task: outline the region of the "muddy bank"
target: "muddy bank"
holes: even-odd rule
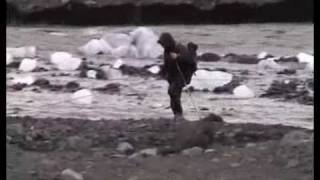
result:
[[[56,118],[37,119],[30,117],[7,117],[7,179],[48,179],[62,179],[61,172],[66,169],[71,169],[87,179],[98,180],[106,178],[115,179],[171,179],[210,179],[214,178],[233,179],[250,179],[254,178],[265,179],[313,179],[313,131],[279,125],[268,126],[256,124],[229,124],[224,122],[214,121],[206,123],[212,126],[211,132],[212,140],[207,146],[204,152],[187,149],[182,152],[175,153],[168,156],[160,156],[153,148],[158,149],[180,143],[176,138],[182,135],[185,139],[193,138],[195,133],[187,132],[191,130],[199,130],[203,121],[193,122],[181,122],[175,123],[170,119],[161,118],[157,119],[126,120],[116,121],[90,121],[83,119],[70,119]],[[118,145],[124,142],[129,143],[133,149],[127,153],[120,150]],[[182,141],[187,144],[184,148],[189,148],[191,141]],[[139,156],[140,152],[145,152],[145,156]],[[18,168],[19,173],[15,172]]]
[[[213,1],[183,0],[169,1],[163,0],[145,1],[132,1],[128,0],[116,1],[109,1],[97,0],[91,1],[77,0],[73,1],[69,0],[64,1],[52,0],[44,2],[35,0],[29,1],[7,0],[7,23],[27,24],[32,23],[60,24],[79,25],[96,25],[119,24],[140,24],[179,23],[201,24],[206,23],[237,23],[260,22],[313,22],[313,0],[304,1],[294,0],[267,0],[256,2],[257,1],[237,0],[231,1],[227,0]]]

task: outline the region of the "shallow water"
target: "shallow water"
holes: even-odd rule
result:
[[[42,91],[38,93],[32,92],[30,88],[17,92],[7,91],[7,116],[16,116],[29,115],[39,117],[69,117],[86,118],[95,120],[102,119],[116,119],[131,118],[136,119],[166,117],[172,117],[169,107],[169,99],[166,93],[167,85],[165,81],[150,79],[145,80],[137,77],[126,77],[122,80],[108,81],[81,79],[75,76],[63,77],[51,77],[50,75],[53,71],[42,73],[30,73],[40,77],[45,77],[52,83],[65,83],[75,79],[83,87],[89,88],[102,86],[112,82],[118,82],[122,84],[120,95],[103,94],[95,92],[95,102],[89,106],[79,106],[68,101],[72,93]],[[167,31],[173,34],[178,41],[185,42],[192,41],[199,44],[199,52],[213,52],[221,55],[229,53],[250,54],[256,54],[262,51],[266,51],[277,56],[295,55],[301,52],[313,53],[313,24],[245,24],[241,25],[219,25],[185,26],[180,25],[172,26],[151,26],[158,33]],[[198,107],[204,107],[210,109],[201,111],[201,117],[210,112],[220,113],[227,122],[251,122],[267,124],[283,124],[308,128],[313,128],[313,107],[292,102],[282,102],[264,98],[242,99],[235,99],[230,95],[218,95],[211,93],[197,92],[192,95]],[[94,27],[86,28],[37,26],[39,27],[7,27],[7,47],[34,45],[38,47],[42,66],[48,67],[48,55],[55,51],[65,51],[76,53],[78,48],[92,38],[99,37],[106,31],[120,32],[131,30],[134,26],[115,27],[115,26]],[[219,68],[225,68],[233,74],[238,74],[242,70],[248,70],[249,74],[245,82],[258,96],[266,90],[273,80],[289,78],[285,75],[278,75],[273,72],[260,72],[255,65],[232,64],[221,62],[216,63],[200,63],[200,67]],[[189,120],[196,120],[198,116],[187,94],[183,94],[183,104],[186,116]],[[145,60],[123,59],[128,63],[141,66],[145,64],[154,63],[158,60]],[[99,63],[113,63],[114,59],[104,56],[95,61]],[[309,78],[314,75],[299,71],[294,77],[303,78]],[[7,72],[7,84],[10,84],[9,77],[16,75],[17,71]],[[51,31],[65,33],[66,37],[47,33]],[[133,93],[145,95],[143,99],[127,95]]]

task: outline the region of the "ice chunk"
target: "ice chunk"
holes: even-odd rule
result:
[[[56,52],[51,55],[51,62],[56,65],[59,70],[70,71],[72,71],[78,69],[82,63],[82,59],[75,57],[71,57],[73,56],[69,53],[65,52]]]
[[[191,82],[189,86],[192,86],[194,89],[199,90],[203,90],[208,89],[206,90],[212,91],[217,87],[218,87],[222,86],[231,82],[232,80],[233,75],[232,74],[220,71],[213,71],[201,70],[197,70],[193,76]]]
[[[260,53],[257,55],[258,60],[259,59],[265,59],[268,55],[268,53],[264,51]]]
[[[133,40],[133,44],[136,45],[138,52],[139,57],[142,58],[156,58],[160,56],[163,52],[163,48],[157,42],[159,37],[149,28],[143,27],[139,27],[137,28],[131,32],[130,31],[130,36],[131,36]]]
[[[297,56],[298,59],[300,63],[313,63],[314,61],[314,56],[304,53],[299,53]]]
[[[274,61],[279,58],[269,58],[265,60],[261,60],[258,64],[258,67],[263,69],[267,69],[280,70],[284,69],[284,67],[283,67]]]
[[[87,70],[87,77],[92,79],[96,79],[97,77],[97,71],[93,70],[89,70],[88,72]]]
[[[255,96],[254,92],[245,85],[241,85],[237,87],[233,90],[233,93],[236,97],[241,98],[253,98]]]
[[[37,59],[32,59],[26,58],[22,60],[19,67],[19,70],[25,72],[30,72],[34,70],[37,66]]]
[[[13,57],[10,53],[6,53],[6,65],[10,65],[13,61]]]
[[[85,55],[89,56],[93,56],[99,54],[99,53],[110,54],[112,50],[112,48],[105,40],[101,39],[93,39],[88,42],[88,43],[83,46],[79,47],[79,51]]]
[[[156,66],[153,66],[149,68],[148,67],[148,71],[154,74],[158,74],[160,71],[160,67],[158,65],[154,65]]]
[[[92,92],[88,89],[82,89],[80,90],[79,90],[72,94],[72,98],[73,102],[80,104],[92,104],[93,100],[93,96]]]
[[[129,35],[122,33],[108,33],[106,34],[101,38],[111,45],[112,48],[117,48],[121,46],[125,46],[129,47],[130,43],[131,45],[132,39]]]
[[[6,48],[6,52],[11,54],[14,58],[28,58],[26,57],[32,58],[36,56],[36,47],[34,46],[27,46],[25,47],[12,48],[10,47]]]
[[[19,76],[13,77],[15,78],[11,81],[15,84],[23,84],[30,85],[34,83],[36,79],[32,76],[30,75],[26,76]]]
[[[118,59],[113,65],[113,68],[118,69],[119,69],[124,63],[122,59]]]

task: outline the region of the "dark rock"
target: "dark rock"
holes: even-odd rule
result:
[[[45,88],[49,86],[50,85],[50,81],[46,79],[42,78],[38,79],[31,85],[42,87],[40,88]]]
[[[279,59],[275,59],[275,62],[280,63],[291,63],[289,62],[294,63],[298,63],[299,61],[297,57],[293,56],[294,57],[280,57]]]
[[[197,57],[197,60],[207,62],[216,62],[220,60],[221,58],[220,56],[214,53],[206,53],[202,54],[203,55]]]
[[[65,86],[66,91],[69,92],[75,92],[80,89],[80,87],[79,83],[78,83],[75,81],[70,81],[72,82],[68,82]]]
[[[148,77],[155,77],[158,76],[153,74],[147,70],[148,68],[148,66],[144,67],[138,67],[126,65],[122,65],[120,68],[121,72],[123,73],[121,74],[133,76]]]
[[[296,74],[296,70],[292,69],[285,69],[276,73],[278,74],[291,75],[292,75]]]
[[[96,92],[97,91],[110,94],[120,93],[120,88],[121,84],[117,83],[111,83],[104,86],[105,87],[95,88]]]
[[[313,105],[314,99],[314,97],[310,94],[308,90],[307,91],[306,83],[297,79],[290,79],[292,80],[278,81],[274,81],[266,92],[259,97],[278,98],[285,100],[295,100],[300,103],[303,104],[309,105]]]
[[[24,134],[25,133],[23,125],[20,123],[15,123],[17,124],[13,124],[7,125],[6,132],[7,130],[7,135],[14,138],[17,137],[22,137]]]
[[[14,61],[8,65],[6,66],[9,68],[19,68],[20,65],[20,61]]]
[[[234,89],[240,85],[243,80],[239,77],[235,76],[233,76],[233,78],[231,82],[220,87],[216,87],[213,91],[214,93],[219,94],[231,94],[233,93],[233,89]]]
[[[254,55],[239,55],[231,53],[226,55],[221,59],[221,61],[225,61],[231,63],[248,64],[256,64],[261,60],[259,59]]]
[[[26,86],[27,88],[27,84],[21,83],[16,83],[18,84],[14,84],[10,86],[10,90],[11,89],[15,91],[20,91],[24,89]]]
[[[89,139],[87,139],[83,137],[76,136],[72,136],[67,138],[67,148],[73,150],[85,150],[91,147],[92,143],[93,142]]]

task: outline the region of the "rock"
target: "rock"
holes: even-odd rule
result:
[[[22,60],[19,67],[19,70],[23,72],[30,72],[34,70],[35,70],[35,69],[37,66],[37,59],[30,59],[26,58]]]
[[[102,38],[104,40],[113,48],[117,48],[121,46],[125,47],[129,47],[130,46],[132,42],[132,38],[128,35],[123,33],[109,33],[105,34]]]
[[[118,69],[124,64],[124,61],[122,59],[118,59],[113,65],[113,68]]]
[[[200,155],[205,151],[200,147],[191,147],[193,148],[186,149],[182,151],[183,156],[184,155],[191,156],[196,156]]]
[[[83,176],[79,173],[78,173],[71,169],[66,169],[62,171],[61,176],[62,180],[84,180]]]
[[[285,69],[276,73],[278,74],[291,75],[292,75],[296,74],[296,70],[292,69]]]
[[[163,52],[163,49],[157,42],[159,38],[150,28],[144,27],[139,27],[129,33],[132,39],[132,45],[133,43],[136,47],[138,51],[138,57],[141,58],[156,58],[160,56]]]
[[[302,131],[296,130],[295,130],[288,133],[281,139],[280,144],[281,146],[286,147],[288,146],[293,147],[297,146],[302,145],[306,142],[308,142],[312,139],[310,135]]]
[[[9,65],[13,62],[13,57],[10,53],[6,53],[6,63],[7,67]]]
[[[217,158],[213,158],[211,161],[215,163],[219,163],[221,161]]]
[[[112,50],[112,47],[103,39],[93,39],[88,42],[88,43],[83,46],[79,47],[79,51],[85,55],[88,56],[94,56],[101,53],[106,54],[111,54]]]
[[[256,147],[256,144],[254,143],[247,143],[246,146],[246,148],[249,148]]]
[[[91,140],[77,136],[72,136],[67,138],[67,147],[70,149],[79,151],[88,149],[90,148],[92,144]]]
[[[153,66],[149,68],[148,67],[148,71],[154,74],[158,74],[159,73],[161,69],[160,70],[160,66],[156,65],[154,66]]]
[[[82,63],[82,59],[76,57],[72,57],[72,54],[65,52],[56,52],[51,55],[51,63],[55,64],[58,69],[61,70],[68,71],[72,71],[76,70],[80,67]]]
[[[199,59],[200,61],[209,62],[216,62],[220,60],[221,58],[220,56],[214,53],[205,53],[203,54],[196,59]]]
[[[15,84],[21,84],[32,85],[35,81],[36,80],[33,76],[29,75],[27,76],[19,76],[13,77],[15,78],[11,81]]]
[[[222,86],[216,87],[213,91],[214,93],[219,94],[232,94],[234,89],[239,86],[240,86],[242,79],[236,76],[233,76],[232,79],[232,81]]]
[[[36,55],[36,47],[34,46],[26,46],[26,47],[10,48],[11,47],[6,48],[6,52],[11,54],[13,58],[34,58]]]
[[[231,53],[226,55],[221,59],[230,63],[249,64],[256,64],[261,60],[255,57],[257,56],[245,55],[239,55]]]
[[[13,138],[17,137],[21,137],[24,136],[24,132],[25,133],[23,125],[20,123],[17,123],[13,124],[7,125],[6,132],[7,130],[7,136],[13,137]]]
[[[68,82],[65,86],[65,87],[68,92],[72,92],[76,91],[80,89],[80,87],[79,83],[78,83],[75,81],[72,81]]]
[[[112,68],[108,66],[105,66],[101,67],[101,68],[108,78],[108,79],[113,80],[120,79],[124,76],[122,76],[122,72],[120,70]]]
[[[284,68],[282,66],[275,62],[275,59],[277,58],[269,58],[265,60],[261,60],[258,64],[258,67],[264,69],[280,70],[283,70]]]
[[[98,75],[97,71],[93,70],[89,70],[88,72],[87,70],[87,77],[93,79],[97,79],[97,73]]]
[[[275,62],[280,63],[298,63],[299,61],[297,57],[295,56],[284,56],[286,57],[282,57],[274,59]]]
[[[87,105],[92,104],[93,100],[93,96],[92,92],[88,89],[82,89],[80,90],[79,90],[74,93],[73,92],[71,99],[72,97],[73,102],[80,104],[83,104]]]
[[[134,152],[134,148],[130,143],[126,142],[121,142],[123,143],[118,144],[117,151],[121,153],[128,154],[130,154]]]
[[[139,152],[141,154],[145,156],[156,156],[157,154],[157,148],[147,148],[149,149],[144,149]]]
[[[299,161],[296,159],[290,159],[287,164],[286,167],[287,168],[293,168],[298,166],[299,165]]]
[[[240,166],[242,164],[238,163],[232,163],[231,162],[230,167],[235,168]]]
[[[95,88],[96,91],[100,91],[100,92],[112,94],[121,92],[120,91],[120,84],[118,83],[111,83],[109,84],[108,84],[103,87],[99,88]]]
[[[255,96],[254,92],[245,85],[241,85],[237,87],[233,90],[234,97],[235,95],[238,98],[254,98]]]
[[[231,82],[232,80],[233,75],[229,73],[218,71],[217,71],[197,70],[193,76],[191,82],[188,86],[188,87],[192,87],[196,90],[207,90],[212,91],[217,87],[218,87],[222,86]]]
[[[39,78],[41,79],[37,79],[32,85],[42,87],[42,88],[46,87],[50,85],[50,81],[44,78]]]

